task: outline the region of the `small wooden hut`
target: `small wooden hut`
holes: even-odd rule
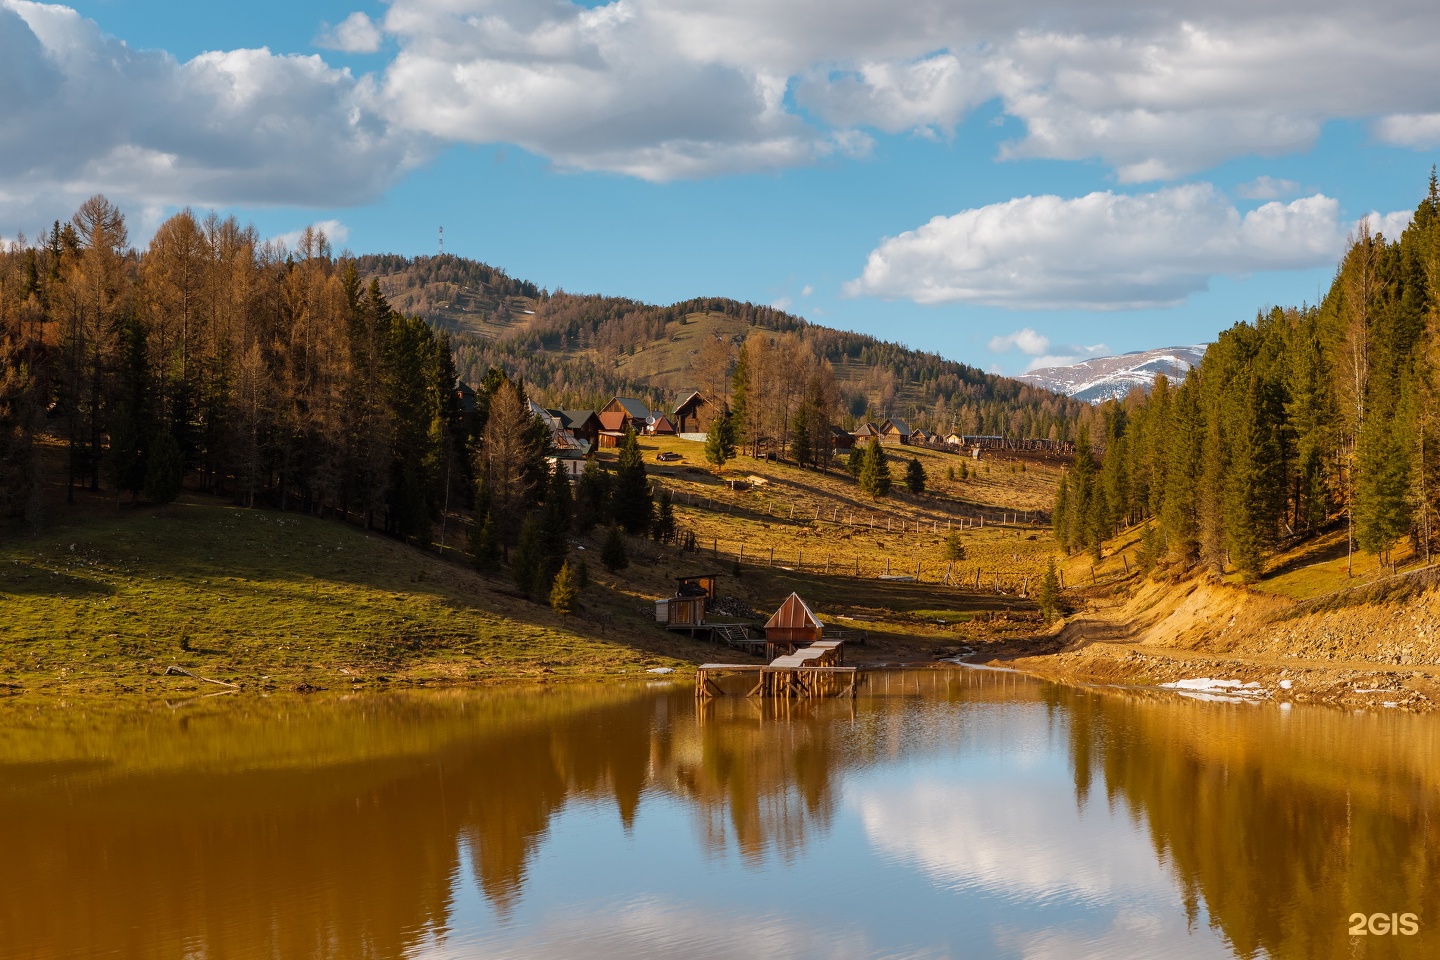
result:
[[[824,626],[797,593],[792,593],[764,625],[766,644],[773,646],[799,646],[822,640]]]

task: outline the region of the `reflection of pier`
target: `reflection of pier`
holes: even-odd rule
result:
[[[807,699],[834,696],[856,696],[857,667],[843,665],[843,640],[821,640],[793,653],[777,657],[769,665],[711,663],[701,665],[696,671],[696,696],[701,699],[724,695],[725,691],[715,680],[717,676],[728,674],[756,674],[758,679],[746,696]]]

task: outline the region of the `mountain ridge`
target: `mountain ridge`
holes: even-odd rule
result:
[[[1209,344],[1162,347],[1110,356],[1093,358],[1070,365],[1036,369],[1016,377],[1020,381],[1095,405],[1111,399],[1122,399],[1134,388],[1148,389],[1157,374],[1163,374],[1173,382],[1183,382],[1189,371],[1200,363]]]

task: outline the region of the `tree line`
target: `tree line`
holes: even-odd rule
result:
[[[1408,542],[1415,555],[1429,561],[1436,544],[1436,512],[1440,505],[1440,247],[1440,188],[1432,171],[1428,192],[1398,240],[1385,238],[1362,220],[1350,238],[1329,289],[1319,304],[1273,309],[1225,331],[1178,388],[1160,376],[1148,395],[1139,391],[1102,407],[1094,430],[1080,429],[1074,461],[1058,493],[1054,516],[1056,534],[1065,549],[1100,555],[1103,540],[1122,527],[1144,522],[1144,558],[1237,571],[1249,581],[1259,577],[1270,554],[1342,524],[1349,552],[1364,550],[1393,565],[1398,546]]]

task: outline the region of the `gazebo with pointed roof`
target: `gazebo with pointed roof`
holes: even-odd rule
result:
[[[796,646],[822,640],[824,626],[799,595],[792,592],[766,623],[764,627],[767,644]]]

